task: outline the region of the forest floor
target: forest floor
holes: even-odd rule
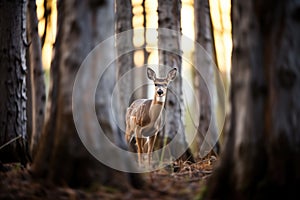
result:
[[[162,169],[150,173],[144,174],[149,186],[145,189],[139,190],[133,188],[125,192],[123,191],[119,191],[111,187],[106,187],[104,186],[92,192],[82,189],[74,189],[67,187],[59,187],[43,183],[32,178],[29,171],[18,164],[2,165],[0,162],[0,199],[15,200],[15,199],[42,200],[54,199],[59,200],[77,200],[120,199],[153,199],[185,199],[189,200],[200,199],[206,188],[206,184],[207,178],[211,175],[216,159],[213,155],[212,157],[206,159],[200,160],[195,163],[174,163],[173,169]]]

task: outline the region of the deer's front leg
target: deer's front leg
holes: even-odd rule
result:
[[[148,157],[148,164],[150,167],[151,157],[152,159],[152,154],[154,147],[156,139],[158,132],[156,132],[153,136],[149,137],[148,146],[148,153],[147,151]]]
[[[135,130],[135,134],[137,147],[138,158],[138,162],[139,166],[141,166],[141,162],[142,146],[142,141],[143,139],[141,135],[141,129],[138,125]]]

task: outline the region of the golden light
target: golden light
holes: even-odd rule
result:
[[[140,5],[136,5],[138,6],[133,7],[132,11],[133,15],[141,15],[143,12],[143,7]]]
[[[194,8],[193,1],[191,0],[182,0],[181,19],[182,34],[187,37],[193,40],[194,40],[195,36],[194,21]],[[183,43],[183,50],[190,51],[192,50],[191,47],[185,47]]]
[[[141,5],[143,1],[144,0],[132,0],[132,5],[133,7],[137,5]]]
[[[230,0],[209,0],[213,25],[218,65],[222,72],[226,73],[228,80],[230,75],[231,63],[232,39],[231,36],[231,21],[230,16],[231,4]],[[55,43],[57,15],[56,4],[56,0],[52,0],[48,2],[51,7],[51,13],[47,28],[47,33],[44,46],[42,52],[42,56],[43,64],[46,69],[50,68],[53,44]],[[195,38],[194,23],[194,0],[182,0],[181,18],[182,34],[187,37],[193,40]],[[157,8],[158,4],[156,0],[145,0],[146,18],[146,27],[156,29],[158,26],[158,21]],[[132,0],[134,18],[133,16],[133,28],[143,28],[143,7],[141,6],[144,0]],[[43,19],[44,12],[44,8],[43,6],[44,0],[36,0],[37,8],[37,13],[39,21],[38,29],[41,36],[44,32],[45,24],[45,19]],[[146,34],[146,43],[152,47],[157,45],[157,35],[147,31]],[[144,34],[140,30],[134,37],[134,46],[142,46],[145,41]],[[150,51],[149,60],[150,63],[157,63],[158,59],[157,52],[147,48],[148,51]],[[194,47],[188,46],[182,43],[183,52],[190,55]]]
[[[39,21],[38,26],[38,31],[40,36],[44,33],[45,25],[45,19],[43,19],[44,11],[43,2],[45,1],[41,0],[37,0],[36,2],[37,8],[37,17]]]
[[[151,52],[148,59],[148,64],[153,65],[158,65],[158,51],[156,50],[155,50],[151,51]]]
[[[48,21],[46,38],[45,39],[45,43],[42,50],[42,57],[43,65],[45,69],[49,69],[51,64],[52,54],[53,45],[55,41],[56,33],[57,15],[56,2],[57,1],[54,0],[47,2],[50,3],[51,11],[50,20]],[[39,21],[38,28],[40,37],[41,36],[42,36],[44,32],[45,28],[45,20],[43,17],[45,11],[43,6],[44,0],[38,0],[36,1],[37,7],[37,14]]]
[[[145,2],[146,12],[146,18],[147,18],[146,22],[146,26],[147,28],[156,29],[158,28],[158,21],[157,8],[158,4],[157,1],[150,0],[146,0]],[[156,31],[155,33],[152,31],[147,31],[146,34],[146,41],[149,46],[157,46],[157,39],[158,35]],[[149,56],[149,60],[152,59],[153,59],[152,56]],[[146,50],[150,51],[149,49]]]
[[[158,17],[157,12],[158,2],[156,1],[150,0],[146,0],[145,3],[147,18],[146,27],[149,28],[157,28],[158,26]]]
[[[183,37],[186,37],[190,40],[194,41],[195,39],[194,17],[194,1],[192,0],[182,0],[181,17],[181,23],[182,33]],[[194,51],[194,46],[193,42],[183,42],[187,40],[183,38],[181,43],[182,45],[183,56],[182,63],[182,75],[185,80],[190,80],[190,84],[192,84],[193,77],[192,74],[192,67],[191,63],[186,62],[185,58],[186,59],[192,62],[193,58],[192,55]],[[185,84],[184,87],[186,87]]]
[[[215,40],[216,50],[218,65],[221,71],[226,74],[227,79],[228,81],[230,80],[231,58],[232,47],[231,24],[231,19],[230,15],[231,9],[231,4],[230,0],[210,0],[210,4],[211,14],[214,30],[214,34]]]
[[[137,67],[140,67],[144,65],[144,54],[143,50],[137,50],[139,51],[135,51],[134,54],[134,62]]]

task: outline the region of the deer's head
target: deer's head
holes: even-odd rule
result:
[[[147,74],[148,78],[154,82],[155,88],[155,96],[157,101],[162,102],[165,100],[165,96],[167,92],[167,90],[169,83],[175,79],[176,77],[177,72],[177,68],[173,68],[173,69],[169,71],[167,77],[163,78],[158,78],[157,79],[156,74],[151,68],[147,68]]]

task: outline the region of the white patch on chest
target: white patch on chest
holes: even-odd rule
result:
[[[157,103],[158,102],[164,103],[165,101],[165,96],[160,96],[162,97],[157,96],[156,99]]]

